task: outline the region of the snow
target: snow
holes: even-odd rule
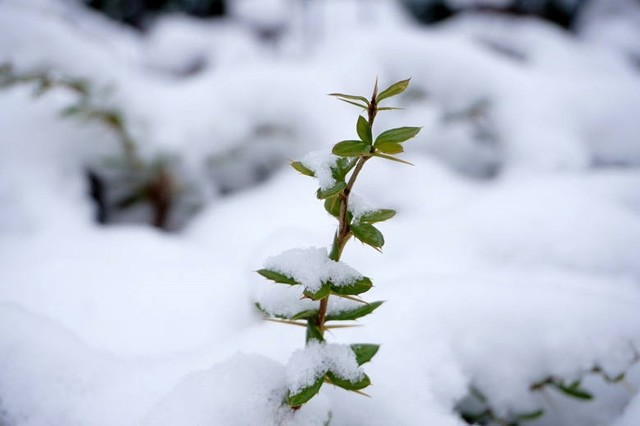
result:
[[[354,221],[358,221],[360,217],[366,214],[377,210],[372,204],[368,202],[365,198],[354,192],[349,195],[348,209],[350,213],[352,213]]]
[[[0,89],[0,423],[13,426],[88,425],[324,425],[331,416],[331,425],[463,425],[455,409],[477,387],[500,415],[546,410],[531,426],[628,426],[640,424],[639,386],[640,307],[640,120],[640,78],[637,67],[637,4],[599,1],[572,36],[536,19],[470,15],[427,29],[410,25],[393,1],[364,2],[344,0],[313,2],[313,34],[303,32],[295,14],[283,16],[278,2],[261,3],[269,23],[294,20],[275,46],[257,37],[250,26],[261,22],[250,14],[210,22],[175,16],[163,17],[143,36],[65,1],[7,0],[0,2],[0,61],[11,61],[18,71],[47,70],[91,80],[105,103],[125,113],[144,159],[171,154],[181,161],[176,176],[204,193],[201,211],[185,218],[185,229],[167,235],[140,223],[96,225],[85,170],[121,153],[114,135],[94,121],[61,120],[58,113],[76,100],[73,94],[59,88],[37,99],[28,85]],[[328,259],[326,248],[335,233],[335,222],[314,196],[318,186],[331,187],[331,144],[351,136],[358,110],[324,94],[334,92],[369,94],[377,74],[382,86],[412,76],[411,87],[393,103],[405,110],[379,114],[375,131],[407,125],[424,126],[420,136],[405,144],[410,167],[374,158],[366,164],[355,185],[350,208],[354,216],[375,206],[398,210],[398,216],[380,225],[386,241],[383,255],[350,241],[339,264]],[[266,322],[255,303],[272,315],[286,315],[317,308],[318,302],[300,298],[302,288],[271,283],[255,273],[265,258],[284,252],[266,263],[294,276],[312,290],[328,279],[337,284],[368,275],[376,284],[366,296],[386,303],[354,328],[327,330],[327,344],[304,344],[304,328]],[[328,368],[355,380],[360,376],[347,345],[361,342],[381,344],[380,352],[365,368],[374,385],[365,389],[371,399],[329,385],[296,412],[280,405],[288,390],[299,388]],[[530,393],[530,385],[551,376],[569,382],[583,375],[582,386],[595,395],[591,402],[576,401],[552,389]],[[285,164],[319,150],[302,162],[315,170],[318,181],[301,176]],[[330,314],[355,308],[358,302],[331,296]],[[627,370],[626,383],[606,384],[592,368],[597,367],[612,376]]]
[[[292,394],[296,394],[315,383],[321,377],[329,371],[341,378],[351,382],[356,383],[364,378],[364,372],[357,364],[355,355],[349,345],[331,344],[312,340],[309,341],[304,349],[300,349],[294,352],[286,367],[286,375],[287,387]]]
[[[323,248],[306,248],[302,249],[290,249],[276,256],[270,257],[264,264],[265,268],[283,274],[292,278],[312,292],[316,292],[321,288],[323,284],[330,282],[336,286],[343,286],[350,285],[364,277],[361,274],[351,267],[343,262],[335,261],[329,258],[327,249]]]
[[[303,166],[314,172],[314,177],[317,178],[320,189],[326,190],[334,186],[336,182],[333,176],[332,169],[336,164],[338,157],[332,154],[321,151],[315,151],[305,155],[300,161]]]
[[[304,406],[300,411],[296,413],[280,404],[285,396],[286,388],[283,382],[283,367],[273,360],[255,355],[238,354],[232,358],[204,371],[193,373],[181,380],[171,393],[156,405],[141,424],[151,426],[175,426],[187,424],[194,425],[216,424],[234,426],[262,424],[266,426],[298,426],[309,425],[320,426],[325,424],[329,417],[327,404],[320,400]],[[238,407],[244,407],[239,413]]]

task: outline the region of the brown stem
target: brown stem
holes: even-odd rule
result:
[[[370,155],[364,155],[359,157],[345,189],[339,194],[340,204],[339,224],[334,239],[330,255],[330,260],[339,261],[343,250],[347,242],[351,236],[350,225],[348,218],[348,203],[351,192],[356,180],[364,165],[371,157]],[[320,333],[324,334],[325,327],[324,326],[330,294],[324,298],[320,300],[320,304],[317,316],[317,325]],[[372,128],[377,112],[377,79],[373,91],[368,110],[368,122]],[[371,151],[373,154],[373,147]]]

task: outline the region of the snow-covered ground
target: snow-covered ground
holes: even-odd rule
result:
[[[209,22],[178,16],[163,17],[146,35],[137,34],[62,0],[0,0],[0,63],[9,62],[20,72],[44,70],[87,79],[107,92],[104,99],[124,112],[144,157],[170,153],[180,159],[185,180],[199,187],[203,206],[177,233],[163,233],[138,223],[97,226],[86,180],[85,168],[120,151],[113,134],[98,123],[59,118],[75,95],[58,88],[35,100],[29,84],[0,89],[0,425],[324,425],[330,416],[332,425],[463,425],[456,408],[470,403],[471,388],[481,391],[498,418],[544,410],[544,415],[523,425],[634,426],[640,424],[640,133],[639,9],[620,8],[585,16],[576,37],[537,20],[473,15],[430,28],[415,26],[393,0],[354,1],[294,2],[238,0],[231,19]],[[335,224],[315,198],[315,182],[285,166],[287,161],[355,136],[356,110],[324,94],[334,92],[368,94],[377,75],[384,85],[412,76],[411,87],[397,102],[406,109],[380,115],[375,129],[412,125],[425,126],[404,155],[415,167],[371,160],[363,170],[355,191],[373,205],[397,209],[398,216],[381,226],[387,240],[383,255],[351,241],[342,259],[375,282],[369,300],[386,300],[380,309],[360,321],[365,327],[333,331],[330,343],[380,343],[380,352],[365,368],[373,383],[368,398],[324,385],[320,395],[296,412],[282,407],[289,359],[304,343],[304,330],[264,321],[254,304],[279,290],[255,273],[268,258],[289,249],[330,245]],[[531,392],[530,386],[551,377],[568,384],[582,377],[581,387],[595,396],[590,402],[569,397],[550,385]],[[270,178],[259,183],[251,175],[267,163]],[[623,382],[607,383],[597,369],[612,378],[626,371]]]

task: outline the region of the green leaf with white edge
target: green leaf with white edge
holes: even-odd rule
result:
[[[321,199],[325,199],[341,192],[347,186],[346,182],[342,181],[338,181],[334,186],[329,188],[325,190],[319,189],[318,190],[316,194],[317,198]]]
[[[363,277],[349,284],[345,285],[340,285],[330,284],[332,293],[340,295],[357,295],[365,292],[371,289],[373,285],[369,277]]]
[[[379,106],[378,111],[393,110],[404,110],[404,108],[396,107],[380,107]]]
[[[356,127],[357,133],[361,140],[365,142],[370,146],[372,142],[372,131],[371,126],[367,120],[361,115],[358,118]]]
[[[405,91],[409,84],[410,79],[406,79],[393,84],[386,89],[379,93],[376,99],[378,103],[379,102],[387,98],[395,96]]]
[[[392,142],[386,142],[388,143],[383,143],[376,145],[375,149],[380,152],[387,154],[398,154],[404,152],[404,148],[403,147],[400,143]]]
[[[586,390],[582,389],[578,386],[567,386],[563,384],[559,383],[552,383],[556,388],[566,395],[577,399],[588,400],[593,399],[593,395]]]
[[[338,375],[330,371],[326,375],[329,381],[329,382],[346,390],[355,391],[363,389],[367,387],[371,384],[370,378],[365,374],[362,379],[356,382],[351,382],[350,380],[339,377]]]
[[[327,212],[331,215],[337,218],[339,217],[340,213],[340,199],[338,195],[335,195],[325,199],[324,203],[324,207]]]
[[[370,144],[364,141],[358,140],[346,140],[338,143],[333,147],[332,152],[335,155],[345,157],[352,157],[364,155],[369,153],[371,148]]]
[[[421,128],[419,127],[401,127],[388,130],[381,133],[376,139],[374,146],[377,148],[379,144],[390,143],[401,143],[406,141],[416,136],[420,132]]]
[[[273,270],[265,269],[261,269],[256,272],[264,277],[277,283],[287,284],[292,285],[301,284],[293,278]]]
[[[297,171],[302,174],[307,176],[314,177],[315,173],[311,170],[304,166],[301,162],[297,161],[290,163],[291,167],[292,167]]]
[[[396,215],[396,211],[392,209],[381,209],[363,214],[359,217],[359,222],[370,223],[382,222],[392,218]]]
[[[359,306],[354,309],[348,310],[333,314],[327,314],[325,319],[328,321],[349,321],[358,319],[371,313],[380,306],[382,305],[383,301],[378,301]]]
[[[340,93],[330,93],[329,96],[333,96],[335,97],[349,99],[351,100],[364,102],[367,105],[369,105],[369,100],[362,96],[352,95]]]
[[[315,301],[322,299],[326,297],[331,294],[331,287],[328,283],[324,283],[318,290],[314,292],[306,288],[303,293],[305,296]]]
[[[287,398],[287,404],[291,407],[296,407],[302,405],[307,402],[316,395],[319,391],[321,387],[324,382],[324,376],[321,376],[318,380],[311,385],[303,389],[295,394],[290,394]]]
[[[371,246],[375,248],[381,248],[384,244],[384,238],[381,232],[376,228],[372,225],[367,223],[355,223],[357,224],[352,224],[350,228],[353,236],[359,240],[363,243]]]
[[[355,354],[358,365],[361,365],[369,361],[375,356],[379,349],[380,345],[370,344],[352,344],[351,348]]]

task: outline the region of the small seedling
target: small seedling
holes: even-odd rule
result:
[[[294,353],[287,367],[288,394],[285,403],[293,409],[298,409],[317,394],[325,382],[359,394],[372,383],[360,366],[371,360],[380,348],[375,344],[354,344],[350,345],[328,344],[325,339],[325,332],[330,329],[348,327],[354,324],[335,324],[339,321],[353,321],[371,313],[382,305],[382,301],[366,302],[359,296],[372,288],[372,280],[341,261],[344,248],[352,237],[381,252],[385,238],[375,224],[392,218],[396,212],[390,209],[371,208],[351,194],[357,179],[366,163],[374,157],[410,165],[395,155],[404,152],[403,143],[416,136],[420,132],[420,127],[403,127],[387,130],[374,137],[373,125],[378,112],[399,109],[391,106],[380,106],[381,102],[405,91],[410,80],[402,80],[378,93],[377,80],[370,98],[339,93],[329,94],[361,109],[367,114],[358,116],[356,126],[356,138],[339,142],[333,146],[331,154],[311,153],[300,161],[292,162],[291,166],[303,175],[318,178],[317,198],[323,200],[325,210],[338,221],[330,252],[323,248],[293,249],[271,258],[258,273],[272,282],[300,287],[299,298],[288,304],[257,303],[258,307],[267,315],[269,320],[306,328],[306,347]]]

